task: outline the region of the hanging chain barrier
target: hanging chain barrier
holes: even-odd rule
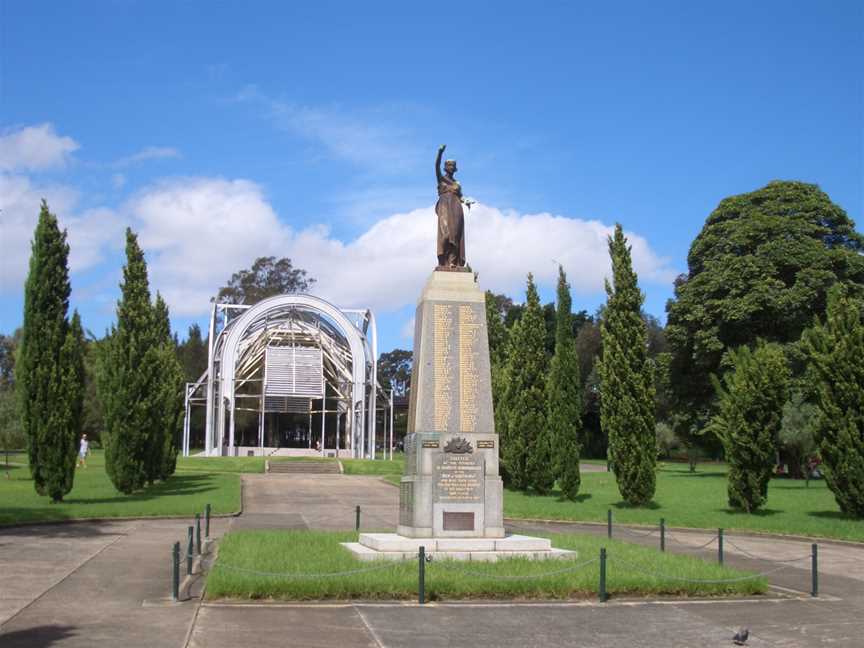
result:
[[[783,565],[760,573],[726,579],[696,579],[677,576],[646,569],[639,566],[624,559],[615,557],[614,561],[608,558],[606,559],[613,564],[619,562],[623,564],[633,571],[645,576],[656,578],[668,579],[680,582],[686,582],[700,584],[727,584],[752,580],[766,576],[790,567],[789,565]]]
[[[757,556],[739,546],[727,537],[725,540],[726,544],[735,548],[739,552],[752,559],[773,563],[793,563],[811,559],[812,556],[812,552],[800,557],[788,559],[771,559]]]
[[[459,561],[439,561],[434,563],[436,568],[442,567],[450,570],[474,577],[505,581],[516,581],[538,579],[561,575],[562,574],[574,572],[590,564],[598,562],[598,558],[593,558],[564,568],[541,573],[518,575],[500,575],[492,574],[478,570],[464,569]]]

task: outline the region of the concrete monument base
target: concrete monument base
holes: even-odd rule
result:
[[[500,538],[451,538],[433,537],[425,538],[407,537],[392,533],[361,533],[357,543],[342,543],[357,559],[366,561],[375,560],[395,560],[416,559],[420,546],[424,547],[426,554],[435,559],[446,559],[468,561],[495,561],[507,558],[552,559],[574,559],[579,554],[575,551],[552,548],[550,539],[519,535],[511,535]]]

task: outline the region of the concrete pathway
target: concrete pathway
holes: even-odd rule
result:
[[[821,598],[812,599],[804,593],[809,589],[809,563],[796,564],[771,575],[771,583],[784,589],[785,598],[738,601],[611,601],[603,605],[592,601],[563,604],[432,604],[422,607],[409,603],[255,604],[204,603],[196,599],[175,605],[168,600],[170,545],[184,538],[188,520],[142,520],[129,522],[73,523],[0,530],[0,647],[36,646],[209,647],[330,646],[363,647],[512,646],[730,646],[733,630],[743,624],[752,628],[751,646],[859,646],[864,635],[864,548],[820,541]],[[212,535],[217,536],[231,528],[299,528],[354,529],[354,507],[360,503],[363,529],[393,529],[398,511],[398,489],[376,477],[333,475],[245,475],[243,517],[213,522]],[[726,538],[727,563],[765,572],[778,566],[746,555],[786,559],[808,554],[810,543],[733,535]],[[699,555],[710,561],[717,554],[715,545],[699,548],[712,534],[673,530],[667,539],[668,550]],[[596,525],[540,524],[511,521],[510,528],[521,531],[606,533],[605,527]],[[657,534],[615,526],[615,535],[620,539],[657,546]]]
[[[178,603],[170,602],[171,544],[185,539],[189,520],[141,520],[129,522],[88,522],[40,525],[0,530],[0,615],[0,645],[4,648],[53,646],[72,647],[119,646],[126,648],[154,648],[183,646],[196,610],[196,602]],[[211,535],[218,535],[227,527],[226,521],[212,520]]]

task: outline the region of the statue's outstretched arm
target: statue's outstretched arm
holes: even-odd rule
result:
[[[440,182],[442,178],[441,167],[441,162],[446,145],[443,144],[439,146],[436,158],[435,168],[436,170],[436,179]]]

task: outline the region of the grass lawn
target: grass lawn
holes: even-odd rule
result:
[[[864,542],[864,521],[847,517],[840,512],[833,495],[823,480],[811,480],[809,488],[803,480],[775,479],[770,482],[767,506],[753,515],[737,512],[727,507],[726,466],[718,463],[700,464],[695,473],[690,473],[688,464],[662,463],[657,474],[657,490],[653,504],[643,508],[629,508],[621,499],[613,474],[583,472],[580,494],[575,502],[562,500],[557,492],[549,496],[530,495],[505,489],[504,509],[505,517],[606,522],[607,510],[612,509],[614,522],[657,526],[662,516],[668,525],[681,527],[754,531],[860,541]],[[402,461],[384,462],[352,459],[352,474],[376,474],[396,485],[400,483]],[[345,471],[349,473],[348,462],[343,460]]]
[[[395,454],[393,461],[380,459],[375,460],[363,459],[341,459],[345,474],[395,476],[398,485],[398,477],[402,475],[404,467],[404,455],[400,454]]]
[[[35,492],[26,461],[26,456],[18,455],[16,464],[11,464],[7,480],[0,464],[0,525],[39,521],[55,521],[80,518],[141,517],[154,516],[192,516],[197,512],[202,513],[206,504],[210,503],[214,514],[232,513],[240,509],[240,477],[227,471],[217,472],[184,469],[183,465],[187,460],[178,461],[177,472],[165,482],[160,482],[135,494],[123,495],[115,490],[104,470],[104,454],[96,450],[88,459],[88,468],[77,468],[72,491],[58,504],[52,504],[47,497],[40,496]]]
[[[481,598],[554,599],[595,597],[598,591],[599,565],[597,561],[566,572],[560,571],[598,557],[600,546],[608,547],[607,590],[612,595],[653,595],[657,594],[699,596],[756,594],[766,592],[767,583],[764,577],[745,578],[749,574],[690,557],[662,554],[656,550],[598,538],[568,535],[552,535],[553,546],[579,550],[579,557],[573,561],[533,561],[525,559],[510,559],[496,563],[469,563],[453,561],[433,561],[427,564],[425,581],[428,600],[445,600]],[[414,599],[417,595],[417,561],[359,562],[338,543],[356,540],[356,534],[347,532],[279,531],[239,531],[226,535],[220,542],[218,560],[207,576],[207,598],[212,599],[226,598],[300,600],[340,599]],[[692,583],[681,579],[716,580],[741,579],[731,583]]]
[[[700,465],[695,473],[690,473],[687,464],[664,463],[660,467],[657,477],[657,489],[654,502],[649,508],[628,508],[622,501],[613,475],[608,473],[583,473],[580,494],[576,502],[564,501],[554,493],[550,496],[535,496],[509,490],[505,491],[504,512],[506,517],[606,522],[607,509],[612,509],[614,521],[625,523],[656,525],[663,516],[668,526],[756,531],[864,541],[864,521],[846,517],[840,512],[832,494],[823,480],[812,480],[808,488],[803,480],[775,479],[770,482],[767,506],[753,515],[737,512],[728,508],[725,466],[717,464]]]

